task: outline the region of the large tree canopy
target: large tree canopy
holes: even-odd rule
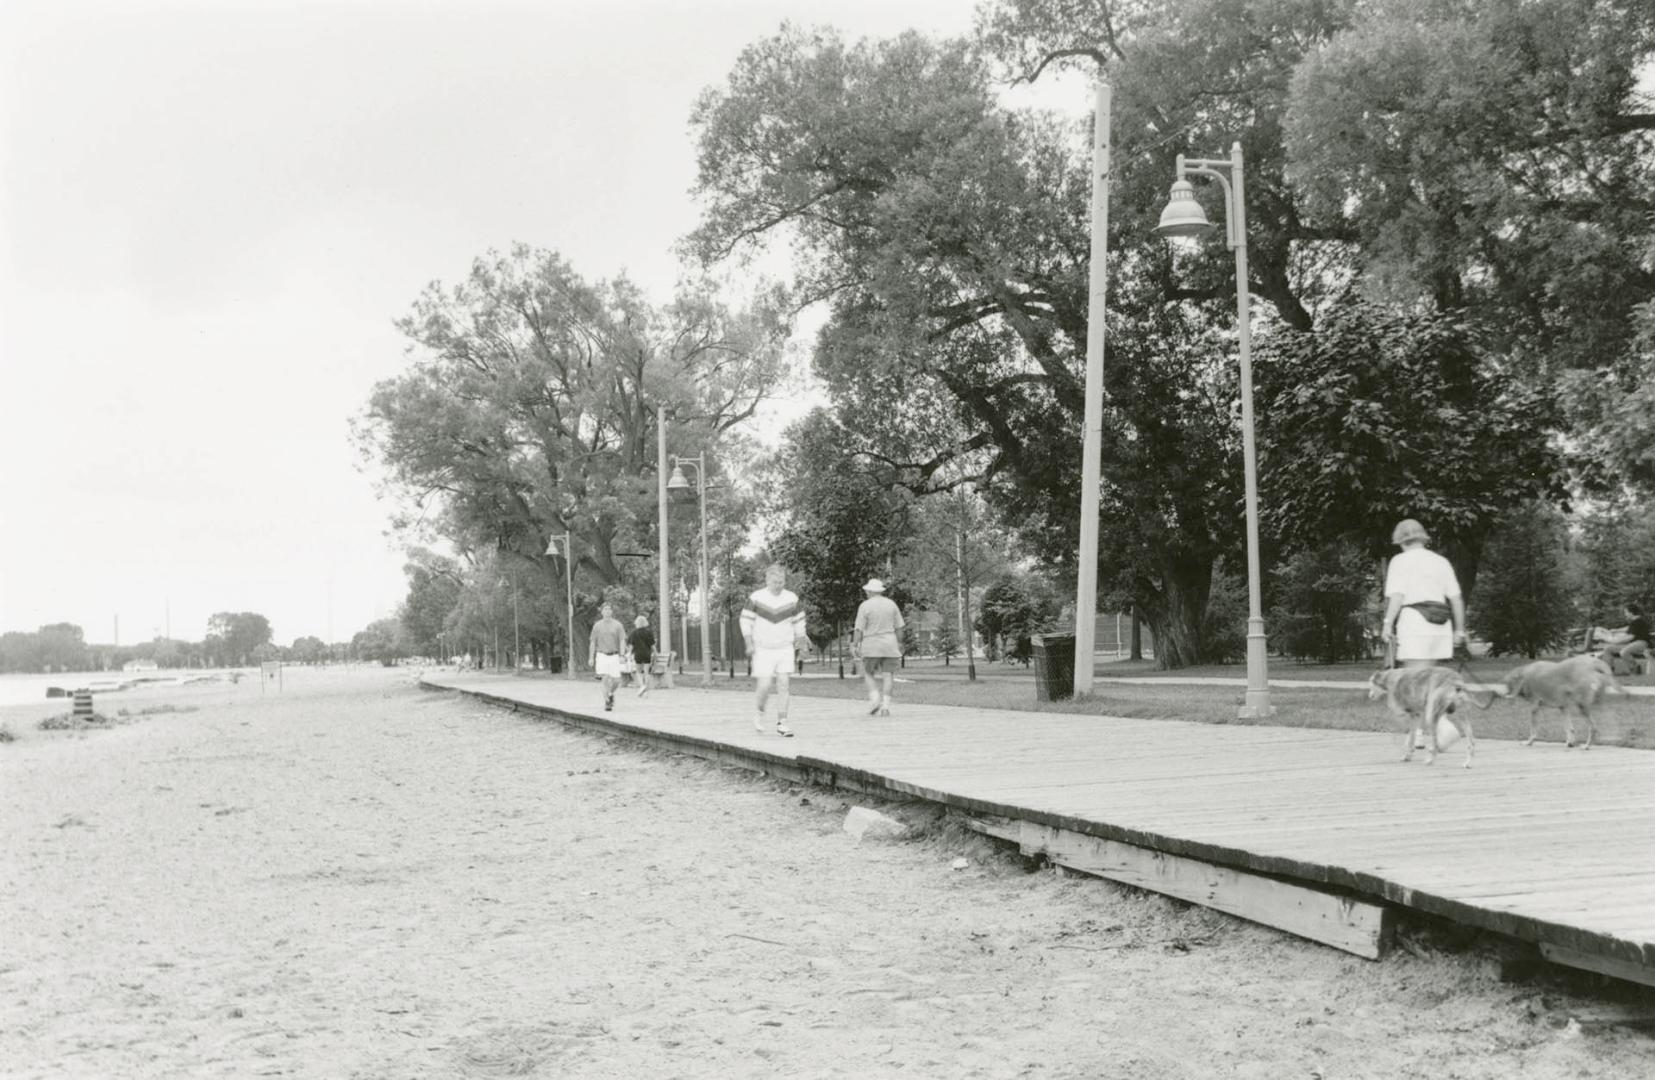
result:
[[[720,450],[732,452],[741,444],[736,430],[774,389],[781,375],[786,323],[767,301],[745,311],[733,311],[705,289],[688,289],[666,307],[654,307],[626,279],[592,284],[554,253],[521,247],[475,261],[467,280],[456,286],[430,285],[398,327],[410,340],[410,370],[377,386],[357,430],[360,445],[383,463],[395,489],[434,519],[460,552],[502,552],[511,562],[536,568],[562,600],[563,567],[542,554],[550,535],[573,532],[578,593],[583,583],[593,596],[624,581],[649,582],[653,561],[625,561],[625,553],[654,550],[658,405],[667,407],[670,451],[709,451],[709,469],[720,469]],[[709,482],[709,499],[727,498],[723,488]]]
[[[1655,267],[1643,258],[1655,224],[1655,102],[1637,89],[1638,70],[1655,56],[1655,6],[1607,0],[1389,0],[1360,6],[1350,25],[1294,72],[1285,140],[1292,178],[1308,218],[1354,235],[1370,278],[1405,296],[1425,294],[1441,309],[1478,307],[1502,333],[1503,345],[1536,365],[1602,368],[1625,356],[1633,331],[1631,312],[1655,296]]]

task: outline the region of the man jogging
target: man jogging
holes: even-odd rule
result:
[[[794,735],[787,723],[790,682],[796,654],[806,642],[805,615],[799,597],[785,588],[786,572],[779,564],[772,564],[765,572],[765,587],[752,593],[740,617],[740,626],[757,682],[757,711],[754,728],[761,733],[766,730],[766,704],[774,684],[779,692],[776,733],[784,738]]]

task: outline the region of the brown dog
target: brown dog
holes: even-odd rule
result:
[[[1440,749],[1438,730],[1441,723],[1451,724],[1466,740],[1466,757],[1461,767],[1469,768],[1474,751],[1474,738],[1469,718],[1462,710],[1456,714],[1457,707],[1470,701],[1486,709],[1494,696],[1491,691],[1486,699],[1479,700],[1477,693],[1468,690],[1460,675],[1448,668],[1397,668],[1378,671],[1370,678],[1369,700],[1385,700],[1393,714],[1408,724],[1403,762],[1412,759],[1416,739],[1422,731],[1428,736],[1426,764],[1432,764]]]
[[[1585,721],[1586,730],[1584,749],[1591,749],[1594,733],[1591,707],[1607,693],[1627,693],[1617,682],[1608,664],[1600,658],[1590,655],[1580,655],[1559,662],[1537,661],[1515,668],[1505,676],[1506,698],[1522,698],[1531,702],[1530,733],[1524,745],[1532,745],[1537,735],[1538,714],[1542,708],[1556,708],[1563,715],[1567,749],[1575,745],[1574,729],[1568,710],[1574,707]]]

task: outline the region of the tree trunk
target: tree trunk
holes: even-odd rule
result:
[[[1143,660],[1142,641],[1142,618],[1137,604],[1133,604],[1131,615],[1130,642],[1129,660],[1139,661]]]
[[[1143,613],[1154,637],[1158,668],[1163,670],[1180,668],[1204,662],[1207,658],[1203,627],[1211,587],[1213,564],[1195,557],[1164,563],[1161,590],[1152,594],[1143,606]]]

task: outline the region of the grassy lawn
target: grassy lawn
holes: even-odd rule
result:
[[[1163,673],[1150,662],[1115,662],[1098,665],[1094,692],[1083,700],[1037,703],[1033,670],[996,662],[977,662],[978,679],[969,681],[964,663],[957,658],[950,666],[928,659],[912,660],[900,673],[894,693],[898,713],[904,703],[1158,719],[1400,733],[1382,703],[1368,701],[1365,688],[1271,687],[1276,716],[1266,721],[1238,721],[1235,715],[1244,695],[1241,686],[1186,685],[1174,681],[1183,678],[1245,678],[1243,665],[1214,665]],[[1594,710],[1599,744],[1655,749],[1655,697],[1614,697]],[[806,678],[792,680],[793,693],[804,696],[865,700],[864,685],[860,676],[837,678],[837,663],[806,663]],[[1472,710],[1472,725],[1478,739],[1526,739],[1529,713],[1527,705],[1501,699],[1485,711]],[[1304,664],[1272,658],[1269,673],[1272,680],[1365,682],[1376,664]],[[1468,665],[1472,678],[1496,683],[1517,663],[1510,658],[1475,658]],[[1564,726],[1554,710],[1541,715],[1541,741],[1561,743]],[[731,680],[727,672],[714,675],[715,689],[751,694],[754,681],[741,675]],[[1165,685],[1111,683],[1110,675],[1166,679]],[[1655,684],[1655,679],[1621,679],[1625,685]],[[684,685],[696,684],[696,673],[686,668]]]

